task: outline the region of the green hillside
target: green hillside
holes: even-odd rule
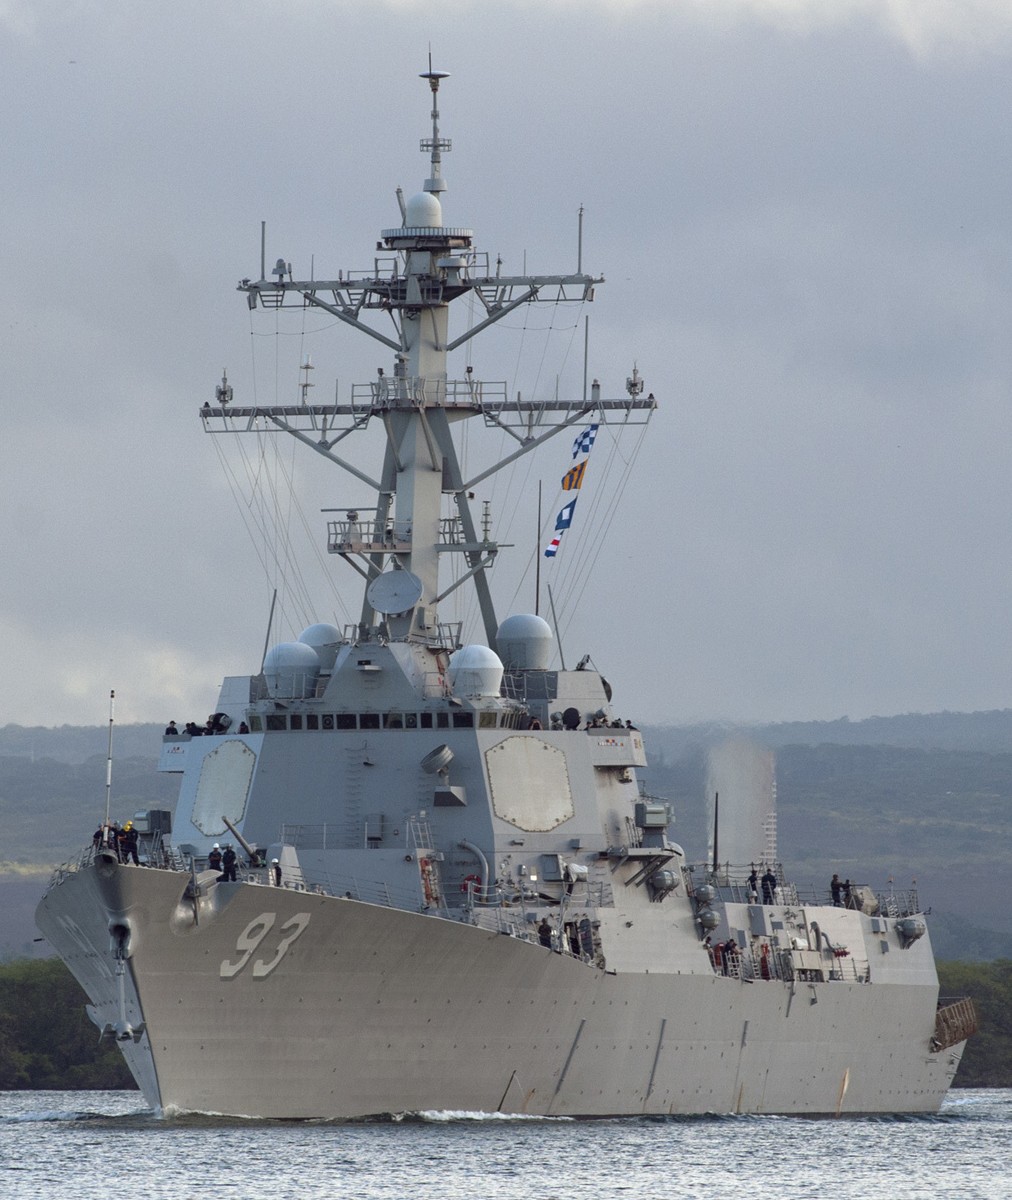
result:
[[[916,884],[922,906],[932,911],[931,936],[939,957],[978,960],[1012,955],[1012,912],[1005,901],[1012,888],[1012,751],[835,743],[775,745],[775,736],[762,741],[763,731],[748,730],[749,738],[776,751],[778,853],[794,883],[826,892],[833,872],[866,883],[880,892],[893,880],[898,891]],[[675,836],[695,862],[705,859],[709,842],[706,753],[709,747],[728,737],[728,729],[709,727],[693,731],[647,730],[648,746],[658,747],[647,774],[650,791],[671,798],[676,812]],[[950,742],[953,726],[944,721],[936,731]],[[897,718],[909,738],[913,718]],[[969,735],[967,740],[977,746],[983,738]],[[991,714],[983,714],[985,725],[992,727]]]
[[[794,882],[825,890],[834,871],[882,890],[891,878],[899,890],[916,882],[922,905],[932,910],[931,936],[939,957],[972,960],[1012,957],[1012,911],[1005,901],[1012,888],[1012,709],[989,713],[909,715],[858,722],[797,723],[737,730],[719,725],[644,729],[651,763],[642,776],[649,791],[671,799],[676,815],[674,834],[692,860],[704,860],[708,844],[706,752],[707,748],[734,733],[776,750],[779,855]],[[77,852],[89,839],[104,810],[108,727],[40,729],[9,725],[0,730],[0,820],[5,836],[0,852],[0,898],[8,917],[0,931],[0,954],[23,953],[33,943],[32,911],[46,879],[45,869]],[[141,808],[174,806],[179,778],[155,772],[163,727],[139,724],[115,729],[111,815],[121,820]]]

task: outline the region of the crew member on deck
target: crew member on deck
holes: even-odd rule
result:
[[[132,821],[128,821],[122,831],[122,843],[123,847],[122,862],[132,861],[134,865],[139,865],[138,847],[139,837],[138,832],[134,827]]]

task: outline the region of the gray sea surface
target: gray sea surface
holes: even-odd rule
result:
[[[594,1121],[508,1118],[476,1113],[424,1113],[383,1121],[347,1123],[276,1122],[194,1117],[157,1118],[135,1092],[0,1092],[0,1196],[5,1200],[144,1197],[179,1200],[206,1196],[303,1200],[352,1196],[358,1200],[432,1200],[448,1198],[567,1200],[628,1196],[643,1200],[801,1200],[846,1200],[881,1196],[895,1200],[1004,1200],[1012,1195],[1012,1090],[955,1090],[936,1116],[822,1120],[768,1117],[640,1118]]]

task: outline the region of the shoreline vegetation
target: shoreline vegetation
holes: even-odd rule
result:
[[[102,1090],[135,1089],[135,1084],[118,1050],[111,1042],[99,1040],[97,1031],[85,1012],[86,995],[59,959],[18,959],[0,965],[0,1090]],[[990,962],[939,962],[938,969],[943,997],[972,996],[977,1007],[981,1030],[969,1041],[954,1086],[966,1088],[1012,1088],[1012,959],[1000,959]]]

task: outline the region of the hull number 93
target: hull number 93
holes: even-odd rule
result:
[[[236,941],[236,952],[238,957],[234,962],[224,958],[220,967],[220,978],[231,979],[240,973],[247,965],[252,956],[264,945],[264,956],[253,961],[252,972],[253,978],[265,978],[277,967],[288,950],[306,928],[310,919],[310,913],[299,913],[285,921],[269,939],[277,920],[277,913],[262,913],[251,921],[239,935]]]

